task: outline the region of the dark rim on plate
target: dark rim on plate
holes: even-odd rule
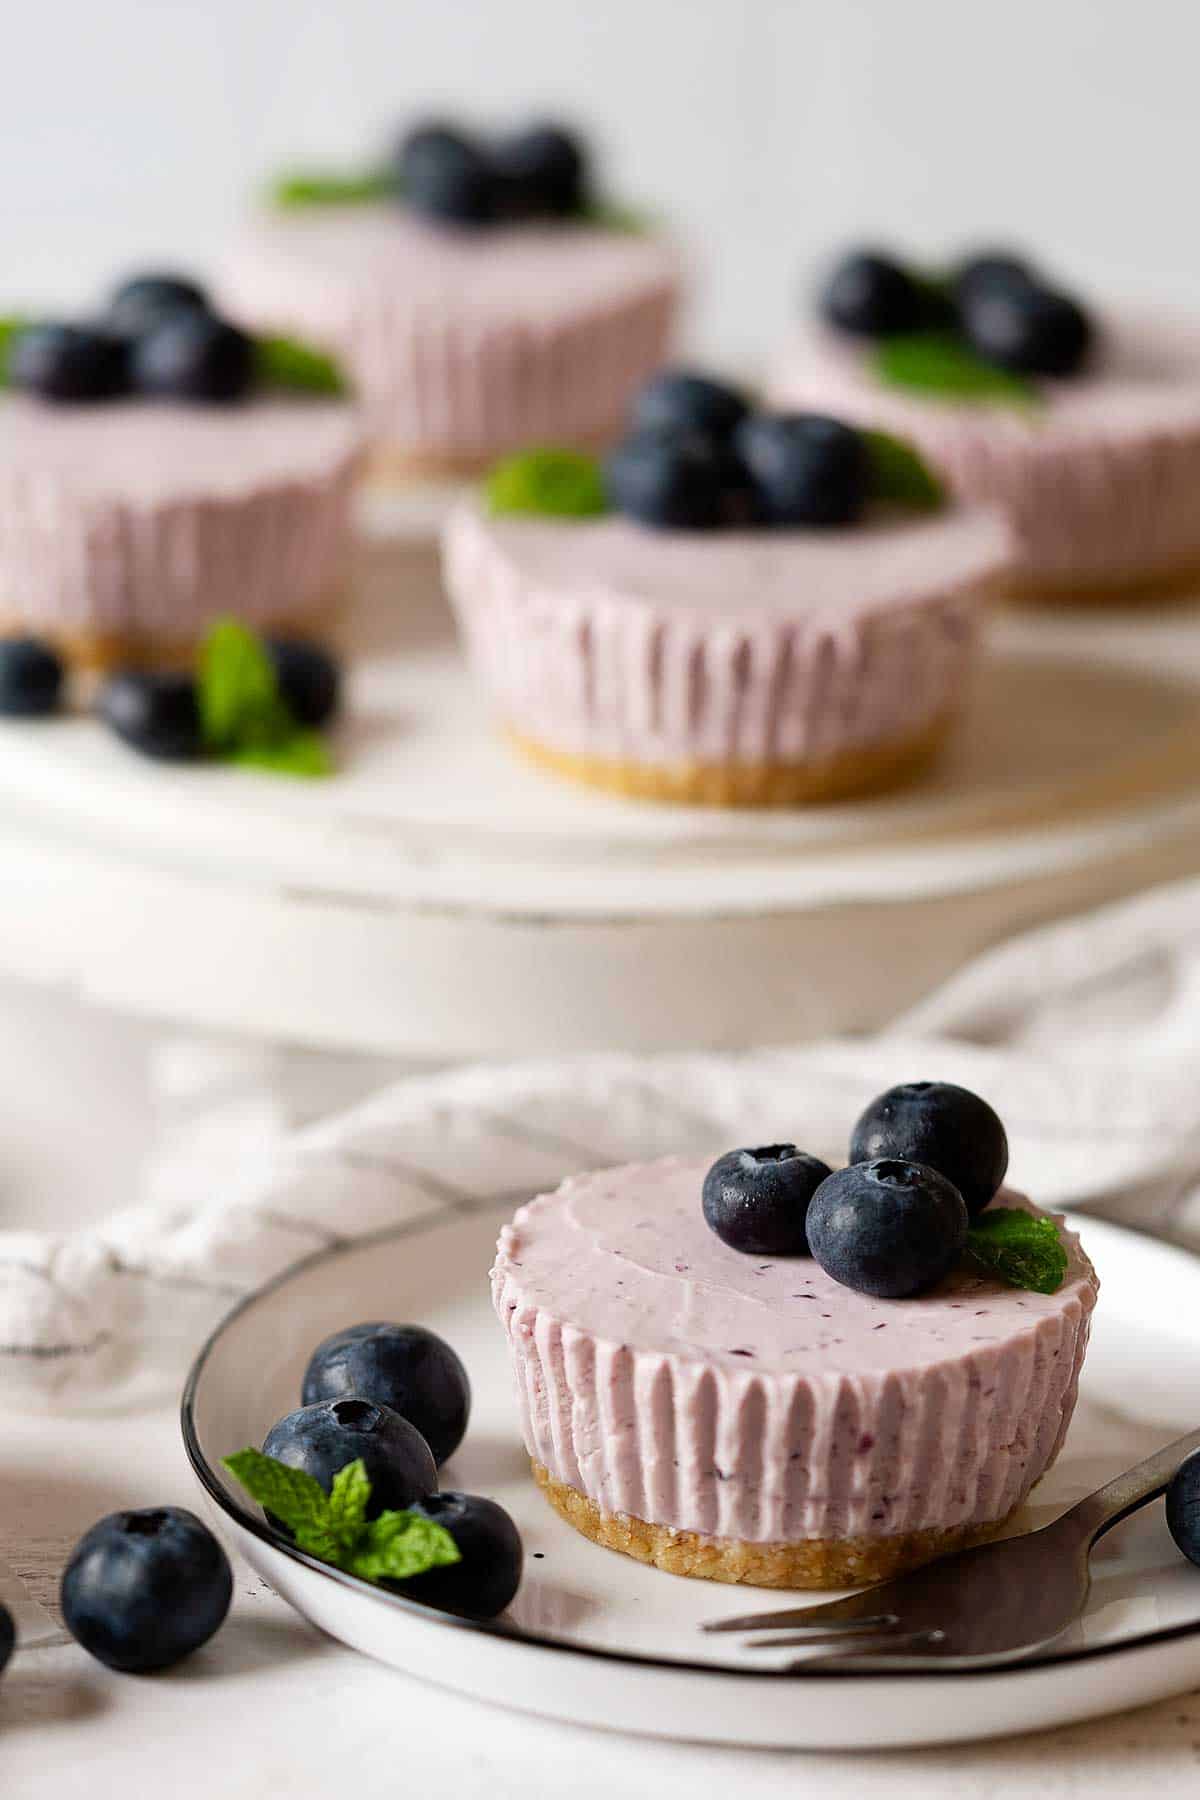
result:
[[[322,1248],[293,1264],[234,1304],[209,1334],[189,1370],[181,1400],[181,1429],[185,1450],[197,1479],[220,1511],[276,1552],[369,1600],[446,1629],[479,1633],[512,1644],[637,1667],[732,1677],[756,1683],[801,1680],[862,1681],[944,1678],[988,1680],[1036,1673],[1045,1669],[1145,1650],[1200,1634],[1200,1620],[1140,1633],[1116,1642],[1039,1654],[1024,1660],[974,1668],[842,1670],[799,1666],[748,1670],[744,1665],[663,1657],[582,1644],[521,1628],[502,1620],[480,1621],[449,1614],[381,1588],[320,1561],[272,1531],[262,1516],[256,1517],[233,1498],[201,1448],[195,1422],[195,1395],[211,1352],[230,1325],[311,1268],[377,1244],[389,1243],[451,1224],[478,1213],[499,1212],[503,1217],[513,1202],[509,1197],[406,1222],[331,1248]],[[714,1592],[734,1593],[714,1584]]]

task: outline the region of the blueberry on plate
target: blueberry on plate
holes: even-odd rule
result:
[[[15,636],[0,639],[0,717],[45,717],[57,711],[60,703],[64,676],[63,662],[51,646],[36,637]]]
[[[1056,377],[1071,376],[1081,367],[1090,346],[1092,331],[1089,319],[1081,307],[1067,295],[1036,286],[984,287],[966,295],[960,310],[963,332],[979,356],[1015,373]]]
[[[113,291],[105,315],[105,327],[115,336],[131,342],[178,309],[207,311],[209,303],[205,291],[193,281],[173,273],[140,273],[124,281]]]
[[[281,696],[297,724],[307,728],[319,728],[328,722],[337,711],[340,703],[341,674],[338,662],[328,651],[306,640],[272,638],[267,641],[267,650],[274,668]]]
[[[492,154],[504,213],[514,217],[563,217],[581,213],[586,199],[587,161],[581,142],[571,131],[551,122],[542,122],[499,140]]]
[[[970,1091],[950,1083],[922,1081],[898,1085],[873,1100],[854,1126],[850,1144],[850,1162],[865,1162],[885,1156],[924,1164],[937,1170],[959,1191],[972,1218],[990,1203],[1003,1182],[1008,1166],[1008,1142],[1002,1122],[989,1104]]]
[[[98,1522],[79,1542],[63,1573],[60,1599],[66,1626],[83,1648],[106,1665],[124,1673],[146,1673],[172,1666],[205,1643],[223,1623],[232,1598],[232,1574],[227,1556],[209,1529],[191,1512],[177,1506],[111,1514]]]
[[[488,1498],[456,1492],[441,1492],[417,1501],[412,1509],[444,1527],[452,1537],[462,1557],[458,1563],[436,1567],[396,1585],[398,1591],[429,1606],[479,1619],[493,1618],[508,1606],[520,1586],[523,1564],[523,1547],[517,1528],[506,1511]]]
[[[733,1151],[721,1156],[706,1173],[702,1188],[702,1210],[706,1223],[725,1244],[737,1251],[758,1255],[808,1256],[806,1220],[811,1197],[832,1172],[824,1162],[802,1152],[790,1143]]]
[[[770,523],[785,526],[832,526],[850,523],[864,511],[869,492],[870,464],[865,441],[858,432],[836,420],[817,414],[751,415],[738,427],[734,445],[753,478],[763,516]]]
[[[0,1674],[5,1670],[14,1649],[16,1637],[14,1620],[7,1607],[0,1603]]]
[[[632,429],[635,434],[645,431],[675,431],[704,434],[716,438],[729,438],[749,412],[748,401],[736,388],[686,369],[669,369],[661,372],[642,387],[633,404]]]
[[[413,210],[435,220],[462,225],[483,225],[496,218],[501,185],[487,148],[466,134],[444,123],[428,123],[409,132],[401,145],[398,157],[402,197]]]
[[[899,263],[878,251],[862,249],[844,256],[829,276],[821,298],[821,313],[830,324],[845,332],[872,337],[904,333],[918,328],[924,320],[921,287]]]
[[[417,1325],[370,1322],[349,1327],[327,1338],[314,1352],[304,1374],[301,1397],[305,1406],[357,1393],[398,1413],[422,1434],[439,1466],[449,1458],[465,1436],[470,1407],[470,1388],[466,1370],[453,1348],[434,1332]]]
[[[752,521],[756,501],[750,476],[729,445],[702,433],[661,430],[639,430],[622,441],[608,457],[603,474],[609,501],[616,510],[652,527],[699,530]]]
[[[26,327],[15,336],[8,354],[8,380],[11,387],[51,400],[67,402],[93,402],[113,399],[126,392],[129,384],[128,361],[125,346],[105,330],[89,326],[58,323],[45,323]]]
[[[1200,1566],[1200,1451],[1187,1458],[1175,1473],[1166,1491],[1166,1517],[1168,1528],[1175,1543],[1184,1556]]]
[[[229,405],[244,398],[253,386],[255,357],[253,340],[233,325],[203,310],[184,308],[166,313],[131,346],[130,364],[135,389],[153,397]]]
[[[368,1517],[384,1511],[406,1509],[414,1500],[437,1491],[437,1471],[432,1454],[421,1432],[390,1408],[364,1396],[354,1395],[307,1405],[275,1423],[262,1445],[264,1453],[294,1468],[305,1470],[329,1493],[335,1475],[350,1462],[362,1459],[371,1483]]]
[[[163,761],[188,761],[199,757],[203,748],[199,710],[193,677],[185,673],[127,670],[112,675],[102,687],[96,704],[100,716],[123,741],[144,755]]]
[[[1025,290],[1038,284],[1038,276],[1030,263],[1010,252],[998,248],[977,252],[958,265],[953,278],[955,294],[960,305],[973,295],[987,292]]]
[[[869,1162],[853,1164],[831,1175],[817,1190],[808,1208],[807,1233],[812,1255],[828,1275],[845,1287],[879,1298],[897,1299],[915,1295],[937,1283],[960,1255],[967,1239],[968,1215],[959,1191],[934,1169],[896,1158],[882,1158]]]

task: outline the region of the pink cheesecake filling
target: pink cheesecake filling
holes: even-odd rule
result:
[[[46,630],[149,634],[164,640],[193,638],[214,616],[232,611],[253,624],[294,617],[328,596],[343,572],[349,546],[351,495],[362,440],[350,408],[336,403],[286,399],[259,400],[233,408],[129,402],[60,407],[15,395],[0,402],[0,615]]]
[[[395,207],[358,207],[284,216],[264,216],[248,228],[223,274],[222,304],[253,328],[291,331],[331,348],[352,379],[369,431],[379,441],[421,455],[485,459],[535,442],[594,442],[616,435],[631,395],[665,358],[679,287],[677,260],[670,248],[652,237],[581,226],[518,226],[475,232],[432,226]]]
[[[980,593],[1008,560],[1008,532],[998,515],[958,508],[932,517],[884,518],[835,531],[656,532],[619,516],[583,521],[488,516],[479,506],[466,503],[449,520],[442,543],[446,583],[472,664],[507,727],[554,749],[660,766],[695,760],[717,764],[798,763],[903,740],[958,709],[977,632]]]
[[[501,1236],[492,1281],[494,1304],[510,1344],[523,1437],[530,1456],[603,1510],[710,1536],[756,1542],[866,1537],[985,1524],[1007,1516],[1054,1460],[1070,1422],[1098,1283],[1075,1235],[1062,1231],[1070,1263],[1063,1285],[1051,1296],[1016,1290],[961,1267],[926,1296],[900,1301],[875,1300],[839,1286],[811,1260],[745,1256],[726,1247],[702,1221],[700,1193],[706,1162],[673,1159],[582,1176],[521,1208]],[[1029,1206],[1022,1197],[1005,1192],[997,1204]]]
[[[1004,406],[945,402],[881,384],[867,368],[867,353],[852,341],[816,327],[801,333],[781,356],[767,385],[773,406],[827,411],[853,422],[888,430],[915,443],[961,500],[1002,507],[1015,528],[1015,575],[1027,581],[1111,584],[1200,565],[1200,333],[1197,324],[1153,316],[1123,315],[1104,320],[1097,353],[1085,373],[1071,380],[1039,382],[1039,404],[1026,411]]]

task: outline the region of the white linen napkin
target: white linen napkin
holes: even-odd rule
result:
[[[395,1081],[348,1110],[321,1117],[372,1066],[203,1041],[166,1045],[156,1071],[164,1116],[163,1148],[148,1172],[144,1203],[74,1235],[0,1234],[0,1403],[71,1407],[135,1403],[174,1384],[206,1333],[238,1297],[320,1246],[336,1246],[408,1217],[503,1199],[514,1205],[584,1167],[789,1138],[833,1161],[842,1160],[851,1123],[871,1096],[900,1079],[951,1078],[984,1093],[1005,1120],[1012,1148],[1010,1180],[1045,1205],[1092,1208],[1200,1248],[1200,882],[1189,880],[1015,939],[983,956],[880,1036],[737,1054],[602,1055],[465,1068]],[[880,955],[903,954],[903,945],[882,943]]]

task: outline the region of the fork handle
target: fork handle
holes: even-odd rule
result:
[[[1086,1497],[1065,1513],[1057,1523],[1074,1525],[1092,1542],[1130,1513],[1164,1492],[1182,1462],[1191,1454],[1200,1450],[1200,1431],[1195,1431],[1180,1438]]]

